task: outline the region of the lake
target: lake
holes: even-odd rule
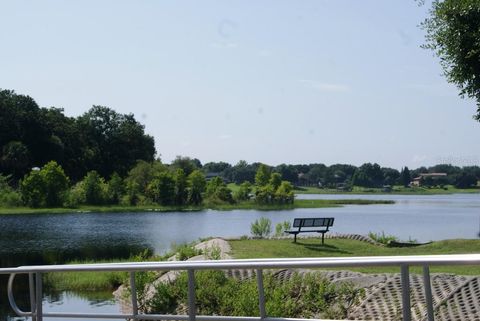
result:
[[[272,226],[286,220],[291,221],[296,217],[335,217],[335,223],[331,232],[365,234],[371,232],[391,234],[405,240],[414,239],[420,242],[435,240],[458,238],[478,238],[480,226],[480,194],[425,195],[298,195],[299,199],[384,199],[396,201],[394,205],[353,205],[335,208],[307,209],[299,209],[280,211],[236,210],[228,211],[211,211],[158,213],[154,212],[132,213],[92,213],[25,215],[8,215],[0,216],[0,267],[34,264],[60,264],[75,259],[126,258],[145,249],[161,254],[169,250],[173,245],[197,240],[202,237],[216,236],[225,237],[237,237],[250,234],[250,223],[263,216],[272,220]],[[44,303],[47,310],[58,311],[70,308],[77,311],[96,310],[100,306],[110,311],[117,309],[116,305],[106,298],[100,299],[90,299],[89,294],[76,295],[72,293],[62,293],[54,295],[48,292]],[[7,311],[4,280],[0,280],[0,320],[9,320]]]

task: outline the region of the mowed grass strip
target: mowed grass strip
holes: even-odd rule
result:
[[[346,239],[326,239],[324,245],[321,244],[321,240],[317,238],[298,238],[297,243],[293,243],[292,239],[268,239],[246,240],[233,240],[229,241],[232,247],[232,253],[234,257],[238,259],[255,258],[288,258],[311,257],[339,257],[372,256],[428,255],[480,253],[480,240],[471,240],[459,239],[439,241],[428,244],[415,247],[405,248],[395,248],[373,245],[365,242]],[[430,268],[432,273],[451,273],[461,275],[480,275],[480,266],[435,266]],[[339,269],[356,271],[366,273],[399,273],[400,267],[363,267],[361,268],[337,268]],[[412,266],[411,271],[414,273],[421,273],[421,268]]]

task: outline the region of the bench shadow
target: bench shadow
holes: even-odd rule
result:
[[[352,254],[352,252],[347,251],[340,249],[337,247],[333,245],[325,244],[311,243],[299,241],[292,243],[297,245],[302,246],[310,250],[321,252],[330,253]]]

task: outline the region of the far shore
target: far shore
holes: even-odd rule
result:
[[[58,214],[81,213],[119,213],[142,212],[191,212],[207,210],[220,210],[224,211],[233,210],[260,210],[264,211],[279,210],[290,210],[298,208],[318,208],[339,207],[345,205],[363,205],[386,204],[394,204],[394,201],[386,200],[343,199],[341,200],[295,200],[293,204],[282,204],[268,205],[258,204],[252,201],[230,204],[226,203],[222,204],[211,204],[199,206],[184,206],[180,207],[174,206],[162,206],[157,204],[133,206],[83,206],[75,208],[38,208],[20,207],[0,208],[0,215],[31,214]]]
[[[390,191],[383,188],[366,188],[355,186],[351,191],[328,188],[322,188],[313,186],[299,186],[294,189],[295,194],[326,194],[369,195],[437,195],[460,194],[467,194],[480,193],[480,187],[460,189],[450,185],[440,188],[442,187],[413,187],[393,186]]]

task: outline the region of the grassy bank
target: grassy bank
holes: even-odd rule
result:
[[[474,188],[460,189],[455,187],[451,185],[447,185],[445,188],[441,188],[437,187],[433,188],[421,187],[411,187],[407,188],[402,186],[394,186],[391,192],[386,192],[381,188],[366,188],[355,186],[353,187],[352,191],[340,191],[336,189],[326,188],[322,188],[307,186],[301,186],[296,188],[294,192],[297,194],[384,194],[389,195],[389,194],[412,195],[431,195],[444,194],[467,193],[480,193],[480,187]]]
[[[55,273],[47,273],[44,277],[45,286],[51,290],[60,291],[68,290],[69,291],[112,291],[121,284],[128,278],[128,272],[57,272]],[[134,259],[125,259],[109,260],[108,261],[102,260],[95,261],[91,260],[87,261],[74,261],[68,263],[70,264],[82,264],[105,263],[130,262]]]
[[[195,206],[177,207],[154,205],[130,206],[84,206],[76,208],[34,208],[22,207],[0,208],[0,215],[27,214],[49,214],[78,213],[93,212],[98,213],[127,212],[164,212],[183,211],[187,212],[198,211],[209,209],[218,210],[233,210],[237,209],[252,210],[288,210],[298,208],[315,208],[336,207],[344,205],[358,205],[381,204],[393,204],[393,201],[375,200],[368,200],[351,199],[347,200],[295,200],[294,204],[284,204],[266,205],[258,204],[252,201],[232,204],[209,204],[202,206]]]
[[[230,241],[232,248],[233,256],[238,259],[251,258],[314,257],[382,256],[453,254],[480,253],[480,240],[462,240],[464,239],[439,241],[417,247],[405,248],[393,248],[374,245],[364,242],[345,239],[327,239],[324,246],[318,238],[307,238],[305,239],[298,239],[297,243],[293,243],[291,239],[267,240],[234,240]],[[452,273],[462,275],[480,275],[480,266],[441,266],[439,267],[431,267],[432,273]],[[349,268],[347,269],[366,273],[398,273],[400,268],[394,267],[367,267],[363,268]],[[421,268],[412,268],[413,273],[421,273]]]

